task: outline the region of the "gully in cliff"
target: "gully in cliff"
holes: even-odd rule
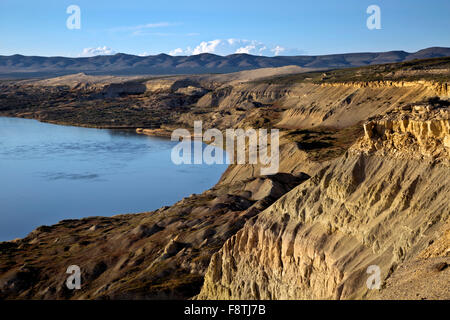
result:
[[[279,129],[271,129],[270,136],[270,157],[269,154],[269,149],[267,129],[260,129],[257,131],[254,129],[227,129],[225,140],[227,155],[225,161],[223,156],[224,137],[221,131],[217,129],[208,129],[203,134],[202,125],[202,121],[194,121],[194,143],[191,143],[191,133],[186,129],[177,129],[172,132],[171,141],[181,141],[172,149],[171,158],[173,163],[177,165],[184,164],[192,164],[192,147],[193,149],[193,164],[202,164],[203,162],[207,164],[222,164],[225,162],[228,164],[261,164],[261,175],[272,175],[278,173],[279,167]],[[246,138],[248,138],[248,163],[246,160]],[[210,144],[203,149],[202,142]],[[235,148],[235,140],[237,141]]]

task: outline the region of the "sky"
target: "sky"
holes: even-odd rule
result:
[[[66,56],[75,57],[122,53],[141,55],[152,55],[163,53],[174,55],[190,55],[208,52],[222,55],[241,53],[270,56],[281,55],[317,55],[354,52],[375,52],[397,50],[412,52],[432,46],[450,47],[450,0],[444,0],[289,0],[228,0],[224,1],[206,0],[123,0],[119,1],[91,0],[30,0],[0,0],[0,55],[18,54],[44,56]],[[380,10],[379,20],[380,28],[368,29],[367,21],[375,12],[366,13],[370,5],[376,5]],[[66,11],[72,5],[79,7],[79,29],[76,24],[76,11]]]

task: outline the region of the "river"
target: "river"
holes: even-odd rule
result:
[[[193,193],[200,193],[216,184],[227,165],[174,165],[171,160],[171,150],[176,143],[168,139],[138,135],[133,132],[86,128],[56,125],[44,123],[35,120],[0,117],[0,241],[23,237],[40,225],[50,225],[64,219],[74,219],[91,216],[110,216],[121,213],[134,213],[154,210],[163,206],[172,204]]]

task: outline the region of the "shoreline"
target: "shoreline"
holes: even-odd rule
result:
[[[10,240],[4,240],[0,241],[0,244],[5,243],[14,243],[26,238],[37,229],[44,227],[51,227],[59,224],[64,221],[73,220],[80,221],[93,218],[104,218],[106,219],[118,216],[138,215],[156,211],[173,206],[184,199],[191,197],[188,195],[199,194],[189,191],[187,196],[175,200],[171,205],[163,205],[155,209],[147,211],[142,211],[119,213],[115,213],[112,215],[104,215],[84,216],[80,218],[66,218],[49,225],[39,224],[22,237],[17,237]],[[20,119],[37,121],[41,123],[54,125],[57,126],[62,126],[80,128],[104,130],[126,131],[130,133],[134,133],[136,135],[153,137],[166,140],[170,140],[170,135],[169,130],[167,135],[150,134],[148,133],[141,133],[137,130],[152,130],[150,129],[131,127],[115,127],[111,128],[107,127],[97,127],[80,124],[70,124],[54,121],[48,121],[35,118],[30,118],[14,116],[6,116],[0,115],[0,118]],[[201,191],[200,194],[210,191],[213,188],[218,184],[229,167],[229,164],[221,174],[218,180],[214,182],[213,186]]]
[[[162,128],[161,134],[157,134],[159,129],[148,128],[144,128],[137,126],[104,126],[100,125],[98,126],[86,124],[74,123],[69,123],[57,121],[52,121],[44,120],[37,118],[26,117],[16,116],[8,116],[0,114],[0,118],[22,119],[31,120],[37,121],[42,123],[63,126],[83,128],[91,129],[108,130],[116,130],[120,131],[121,130],[132,131],[139,135],[155,136],[161,138],[170,138],[170,132],[165,133]],[[153,130],[155,130],[153,134],[148,133]]]

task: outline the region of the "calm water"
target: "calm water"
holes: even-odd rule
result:
[[[92,129],[46,124],[34,120],[7,118],[0,117],[0,241],[25,236],[38,226],[54,224],[64,219],[92,216],[110,216],[116,214],[149,211],[165,205],[170,205],[184,197],[194,193],[200,193],[216,184],[227,165],[174,165],[170,159],[171,149],[176,143],[166,139],[137,135],[131,132]]]

